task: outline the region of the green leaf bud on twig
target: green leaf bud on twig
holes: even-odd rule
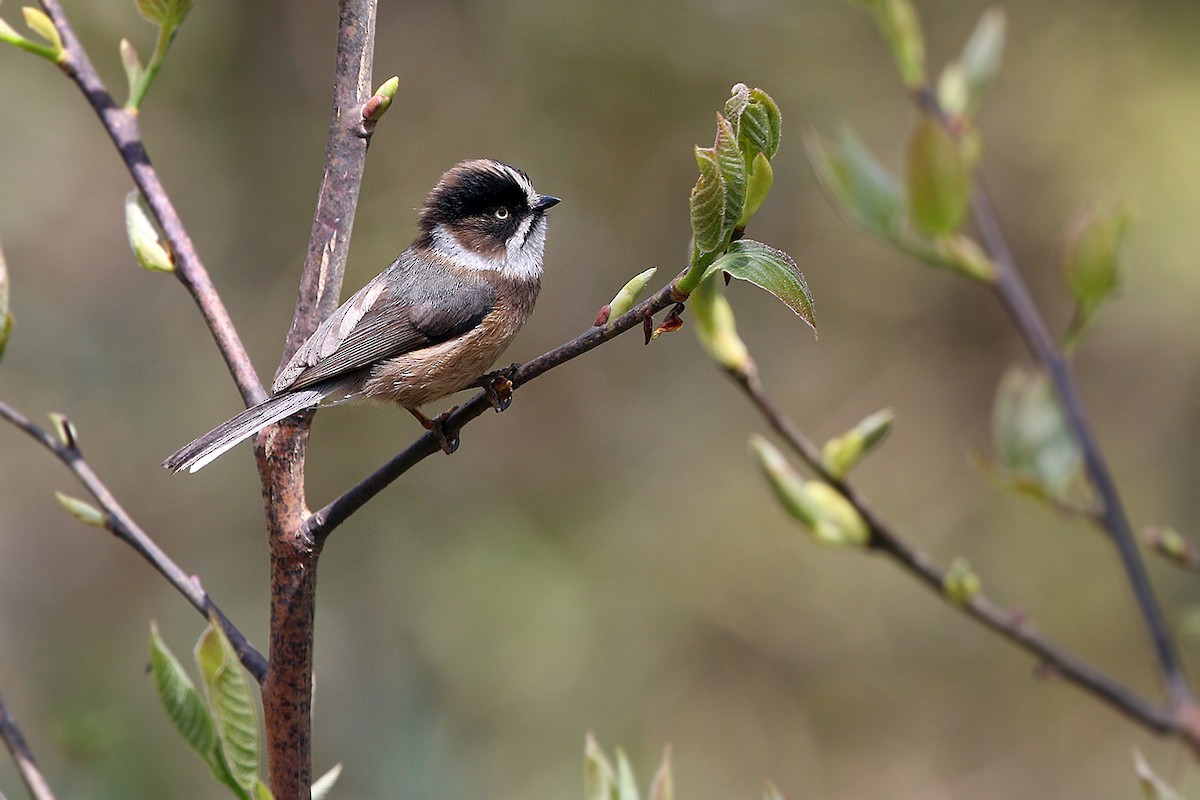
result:
[[[1002,9],[993,8],[985,11],[965,46],[959,59],[947,65],[940,76],[937,89],[938,101],[944,111],[955,117],[971,117],[977,112],[983,97],[998,73],[1003,53],[1006,30],[1006,19]]]
[[[140,205],[138,190],[127,193],[125,205],[127,233],[130,246],[139,264],[146,270],[153,271],[172,272],[174,268],[173,258],[161,244],[157,231]]]
[[[998,461],[1006,470],[1044,487],[1050,497],[1061,498],[1081,468],[1082,458],[1078,443],[1069,426],[1054,388],[1043,371],[1018,366],[1009,369],[997,389],[993,412],[993,435]]]
[[[51,19],[40,9],[25,6],[23,13],[27,26],[49,43],[47,44],[31,40],[21,35],[5,21],[0,18],[0,42],[5,42],[58,64],[62,64],[66,57],[59,34]]]
[[[1200,548],[1172,528],[1168,527],[1149,527],[1143,533],[1143,541],[1152,550],[1181,568],[1193,571],[1200,571]]]
[[[925,52],[922,29],[915,10],[910,0],[864,0],[865,4],[873,10],[878,24],[891,50],[905,86],[912,91],[918,89],[925,84]]]
[[[362,113],[364,123],[375,124],[389,108],[398,89],[399,81],[398,76],[394,76],[382,84],[373,94],[364,105]]]
[[[942,258],[946,267],[967,277],[986,283],[994,282],[997,275],[997,268],[984,250],[971,237],[958,233],[941,236],[935,242],[935,249]]]
[[[981,590],[981,582],[977,575],[971,571],[969,564],[965,558],[957,558],[952,563],[943,577],[942,585],[944,594],[954,603],[961,606],[967,605]]]
[[[1109,206],[1095,205],[1077,215],[1067,227],[1062,246],[1061,267],[1064,279],[1075,300],[1075,313],[1065,338],[1069,348],[1076,346],[1101,306],[1119,287],[1125,271],[1128,258],[1128,233],[1133,220],[1134,212],[1131,203],[1124,202]]]
[[[841,436],[828,440],[822,450],[822,464],[829,474],[838,479],[843,479],[859,461],[886,437],[890,431],[895,419],[894,414],[890,409],[884,409],[865,418],[849,431]]]
[[[904,207],[903,192],[899,182],[870,152],[852,130],[844,129],[836,143],[813,133],[806,137],[805,144],[808,155],[818,179],[844,216],[863,227],[870,233],[884,240],[894,240],[899,230]]]
[[[133,95],[144,78],[145,70],[135,48],[127,38],[121,38],[119,49],[121,60],[127,79],[130,96]]]
[[[906,182],[908,203],[911,220],[917,230],[932,237],[956,232],[963,222],[969,206],[970,172],[966,158],[958,141],[937,121],[925,113],[918,117],[907,147]]]
[[[724,368],[738,375],[745,375],[754,367],[747,348],[737,333],[733,311],[727,299],[718,287],[718,276],[713,275],[698,286],[691,296],[690,305],[698,339],[711,356]]]
[[[721,171],[716,152],[713,148],[703,148],[695,146],[695,156],[701,173],[689,197],[690,221],[696,248],[701,253],[709,253],[714,251],[722,244],[725,202],[725,189]]]
[[[760,436],[752,436],[751,446],[760,466],[785,510],[806,526],[817,541],[827,545],[861,547],[869,543],[871,533],[861,515],[843,495],[830,485],[817,481],[804,481],[780,451]]]
[[[108,529],[108,516],[91,504],[60,492],[55,491],[55,495],[58,501],[71,515],[84,524],[103,529]]]
[[[740,231],[744,229],[765,200],[773,183],[773,170],[769,160],[763,152],[759,152],[753,157],[747,174],[746,195],[742,212],[735,226],[735,230]]]
[[[48,416],[61,443],[66,447],[73,450],[78,449],[78,439],[77,430],[74,425],[65,415],[55,412],[51,412]]]
[[[629,280],[618,292],[606,307],[608,310],[604,320],[598,319],[597,325],[604,324],[621,316],[632,308],[657,271],[656,267],[638,274]]]
[[[617,747],[615,751],[617,762],[617,787],[616,800],[640,800],[635,776],[627,756],[621,747]]]
[[[33,7],[24,7],[22,10],[27,26],[48,42],[56,54],[62,54],[64,50],[61,37],[51,18],[43,10]]]

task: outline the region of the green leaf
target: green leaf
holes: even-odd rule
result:
[[[856,464],[886,437],[894,422],[894,413],[889,409],[884,409],[865,418],[849,431],[841,436],[829,440],[824,446],[822,452],[822,463],[829,474],[838,479],[843,479]]]
[[[768,160],[773,159],[779,149],[781,138],[781,114],[775,101],[763,90],[757,88],[749,92],[749,101],[741,115],[739,127],[739,141],[747,162],[751,161],[757,153],[763,153]]]
[[[867,4],[873,9],[880,28],[891,50],[905,86],[911,90],[921,89],[925,82],[925,52],[922,29],[911,0],[875,0]]]
[[[730,122],[736,132],[740,130],[740,120],[743,113],[750,101],[750,89],[743,83],[736,83],[731,90],[731,96],[726,102],[724,108],[724,115]]]
[[[586,800],[615,800],[616,778],[611,764],[597,743],[593,735],[589,732],[586,737],[585,748],[585,765],[584,769],[585,795]]]
[[[957,112],[970,116],[975,114],[981,104],[983,96],[994,81],[1001,65],[1006,35],[1006,17],[1002,8],[992,8],[985,11],[964,48],[958,63],[964,86],[964,101]]]
[[[648,800],[674,800],[674,785],[669,744],[664,750],[663,758],[650,786]]]
[[[977,575],[971,571],[969,564],[965,558],[956,558],[943,577],[943,592],[955,605],[965,606],[981,591],[981,582]]]
[[[227,783],[231,780],[219,753],[217,736],[212,719],[198,691],[178,661],[161,639],[156,623],[151,622],[151,644],[150,669],[159,699],[173,725],[186,741],[202,758],[219,781]]]
[[[1053,386],[1043,372],[1018,366],[1007,371],[998,388],[993,409],[993,436],[999,464],[1007,470],[1045,487],[1050,496],[1062,497],[1072,480],[1079,472],[1081,465],[1080,448],[1068,424]]]
[[[752,364],[747,347],[737,334],[733,311],[727,299],[718,288],[719,275],[712,275],[701,283],[691,294],[689,305],[698,339],[713,358],[726,369],[736,374],[745,374]]]
[[[725,188],[724,210],[721,237],[722,244],[728,240],[742,214],[747,191],[746,165],[738,145],[737,136],[732,126],[726,118],[717,114],[717,131],[714,149],[721,172],[723,184]]]
[[[970,172],[962,150],[951,134],[929,115],[920,114],[909,142],[907,153],[907,193],[910,215],[915,228],[926,235],[935,236],[953,233],[962,225],[969,206]]]
[[[712,148],[703,148],[696,146],[695,153],[700,172],[699,178],[691,193],[689,200],[691,226],[696,247],[702,253],[714,252],[722,243],[725,203],[725,189],[716,151]]]
[[[126,75],[130,96],[134,94],[138,85],[144,79],[145,71],[135,48],[127,38],[121,38],[119,49],[121,60]]]
[[[616,751],[617,761],[617,800],[640,800],[640,795],[632,769],[627,757],[623,750],[618,747]]]
[[[245,676],[235,651],[219,625],[211,624],[199,640],[195,652],[196,660],[205,679],[209,709],[215,722],[222,754],[236,785],[247,794],[254,792],[259,780],[258,728],[254,704]]]
[[[269,788],[260,779],[255,787],[254,800],[274,800],[274,797]],[[315,793],[312,796],[313,800],[317,800]],[[314,784],[313,791],[315,792],[316,784]]]
[[[1136,774],[1146,800],[1182,800],[1182,796],[1154,772],[1139,749],[1135,749],[1134,754]]]
[[[58,501],[71,515],[84,524],[98,528],[108,529],[108,516],[91,504],[60,492],[55,491],[55,495]]]
[[[325,800],[331,790],[340,776],[343,769],[343,764],[339,762],[314,782],[311,791],[311,800]]]
[[[40,9],[32,7],[24,7],[22,10],[27,26],[48,42],[53,50],[57,53],[63,53],[63,45],[60,34],[50,17]]]
[[[806,138],[806,149],[819,181],[832,197],[841,212],[871,233],[886,240],[894,239],[899,229],[904,206],[902,190],[896,178],[880,164],[853,131],[844,129],[837,143],[829,142],[814,134]]]
[[[1069,225],[1063,239],[1061,267],[1065,282],[1075,300],[1075,314],[1065,338],[1069,348],[1076,346],[1103,303],[1118,289],[1127,269],[1128,255],[1128,235],[1134,215],[1131,203],[1123,202],[1112,205],[1095,205],[1077,215]]]
[[[153,24],[160,28],[169,29],[177,28],[184,20],[192,8],[192,0],[136,0],[136,4],[143,17]]]
[[[780,451],[761,437],[754,435],[751,439],[752,451],[781,504],[789,514],[806,526],[815,539],[822,544],[843,547],[862,547],[870,542],[870,531],[860,514],[844,496],[830,485],[817,481],[804,481]]]
[[[747,175],[746,197],[741,215],[736,224],[735,229],[744,229],[765,200],[773,183],[773,171],[770,162],[764,153],[759,152],[754,157],[750,165]]]
[[[747,281],[773,294],[791,309],[816,331],[813,300],[804,278],[794,261],[786,253],[751,239],[743,239],[731,243],[725,255],[715,260],[705,273],[705,278],[723,271],[738,279]]]
[[[657,268],[651,268],[635,276],[626,283],[613,298],[609,304],[609,320],[614,320],[633,308],[638,298],[645,289],[649,282],[657,271]]]
[[[125,214],[128,242],[139,264],[148,271],[173,272],[174,262],[167,250],[161,244],[156,230],[143,210],[139,201],[139,194],[136,189],[127,194],[125,202]]]

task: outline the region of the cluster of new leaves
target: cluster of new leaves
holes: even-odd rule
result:
[[[591,734],[586,738],[584,777],[586,800],[642,800],[636,778],[625,754],[620,748],[616,749],[616,767],[605,754]],[[647,790],[646,800],[674,800],[675,795],[669,748]],[[777,788],[768,782],[762,800],[784,800]]]
[[[23,17],[28,28],[43,41],[38,41],[21,35],[15,29],[2,19],[0,19],[0,42],[6,42],[60,65],[67,56],[60,34],[49,16],[41,9],[26,6],[22,9]]]
[[[216,779],[229,788],[235,796],[244,800],[268,800],[273,796],[259,777],[259,730],[253,695],[236,653],[218,624],[210,624],[195,647],[195,659],[204,681],[204,695],[199,692],[180,663],[161,639],[156,626],[151,624],[150,669],[159,698],[175,728],[209,767]],[[319,800],[327,795],[340,773],[341,768],[338,764],[312,786],[312,798]]]

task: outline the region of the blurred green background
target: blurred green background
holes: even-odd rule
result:
[[[429,459],[331,537],[320,567],[314,769],[346,763],[335,798],[580,798],[584,732],[625,748],[646,782],[667,741],[672,743],[680,798],[755,797],[768,775],[792,798],[1021,797],[1126,798],[1136,793],[1130,749],[1141,746],[1166,777],[1187,784],[1189,759],[1074,689],[1034,675],[1034,662],[956,615],[884,560],[818,548],[782,516],[750,462],[746,437],[765,427],[684,330],[645,347],[631,334],[529,385],[506,414],[470,426],[455,457]],[[1025,351],[986,291],[912,263],[861,236],[829,208],[802,153],[802,131],[852,125],[889,164],[897,164],[912,114],[872,20],[844,1],[381,3],[375,77],[401,76],[399,101],[374,135],[345,288],[361,286],[413,238],[415,210],[442,171],[463,157],[496,156],[526,168],[540,190],[565,198],[553,214],[539,310],[507,355],[524,361],[578,334],[628,276],[657,264],[669,276],[685,261],[692,144],[711,141],[714,115],[737,80],[768,89],[785,113],[775,187],[751,234],[794,255],[817,298],[819,342],[776,300],[743,283],[729,289],[741,327],[770,387],[809,435],[821,440],[888,405],[900,422],[856,479],[889,521],[942,562],[967,555],[991,595],[1149,696],[1159,694],[1146,640],[1112,551],[1101,537],[988,487],[969,469],[967,453],[988,448],[991,395],[1004,369]],[[1058,230],[1086,202],[1129,197],[1139,206],[1131,275],[1076,359],[1083,390],[1135,524],[1166,523],[1194,533],[1198,514],[1200,339],[1197,335],[1200,102],[1200,6],[1183,2],[1012,0],[1006,64],[983,109],[984,169],[1021,263],[1053,328],[1070,316],[1055,266]],[[138,520],[261,646],[266,641],[266,564],[258,486],[248,447],[193,477],[170,477],[156,465],[169,452],[239,409],[236,394],[188,296],[174,280],[137,269],[124,238],[122,200],[132,184],[78,90],[44,61],[0,48],[0,229],[9,263],[16,328],[0,373],[0,396],[37,420],[56,410],[73,418],[90,461]],[[0,426],[0,688],[63,798],[225,797],[167,723],[145,671],[149,619],[186,656],[203,622],[124,545],[67,517],[52,492],[81,493],[63,468],[17,431]],[[198,2],[142,112],[147,146],[264,377],[272,375],[289,321],[321,171],[336,18],[334,4]],[[311,443],[310,501],[321,504],[396,452],[420,431],[408,415],[374,407],[320,413]],[[126,0],[68,5],[67,10],[107,82],[124,97],[116,42],[128,35],[146,55],[154,33]],[[958,0],[919,2],[934,66],[955,55],[986,5]],[[1198,584],[1155,562],[1151,568],[1173,624],[1184,627]],[[0,792],[23,797],[11,763],[1,761]],[[17,26],[16,3],[0,9]]]

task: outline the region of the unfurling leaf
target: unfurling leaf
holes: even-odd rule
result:
[[[750,89],[745,83],[736,83],[731,90],[731,96],[726,102],[724,108],[724,117],[730,121],[736,133],[740,129],[740,120],[743,113],[750,101]]]
[[[1013,366],[1004,376],[997,391],[993,413],[993,435],[998,461],[1008,471],[1043,486],[1052,497],[1061,497],[1080,469],[1081,461],[1080,448],[1068,424],[1053,386],[1042,371]]]
[[[749,91],[749,101],[742,113],[738,130],[740,146],[748,162],[752,160],[756,154],[761,153],[770,161],[778,151],[781,140],[781,114],[775,101],[763,90],[757,88]]]
[[[920,88],[925,84],[925,55],[923,35],[918,17],[910,0],[871,0],[866,4],[873,9],[880,28],[891,50],[905,86],[913,91]]]
[[[743,231],[753,216],[762,205],[773,183],[773,170],[769,160],[763,152],[758,152],[751,161],[747,177],[746,197],[741,215],[736,224],[735,228]]]
[[[793,260],[786,253],[751,239],[743,239],[731,243],[726,253],[714,261],[705,273],[705,278],[722,271],[738,279],[747,281],[775,295],[816,331],[813,300],[804,277]]]
[[[869,452],[884,439],[894,423],[894,413],[889,409],[884,409],[865,418],[849,431],[841,436],[829,440],[824,446],[822,452],[822,463],[829,474],[838,479],[844,478],[855,465]]]
[[[229,776],[219,753],[217,736],[212,719],[198,691],[178,661],[160,637],[156,623],[151,622],[151,637],[150,669],[159,699],[173,725],[186,741],[205,762],[219,781],[228,782]]]
[[[670,749],[669,745],[665,748],[662,761],[653,779],[649,789],[648,800],[674,800],[674,783],[670,755]]]
[[[835,202],[842,213],[874,235],[886,240],[892,240],[898,233],[904,206],[903,192],[897,179],[881,165],[853,132],[847,129],[842,132],[838,142],[827,141],[814,134],[806,138],[806,149],[819,181]]]
[[[718,276],[714,275],[701,283],[691,295],[690,306],[698,339],[713,358],[726,369],[736,374],[744,374],[752,363],[747,348],[737,333],[733,311],[727,299],[717,286]]]
[[[314,782],[311,788],[311,800],[325,800],[329,794],[339,777],[343,769],[343,764],[339,762]]]
[[[641,800],[632,768],[624,751],[619,746],[616,750],[617,762],[617,787],[616,800]]]
[[[700,176],[691,193],[689,200],[691,226],[696,248],[701,253],[709,253],[715,251],[722,243],[725,203],[725,189],[717,154],[713,148],[702,148],[698,146],[694,149],[700,172]]]
[[[1006,24],[1004,12],[997,7],[984,12],[958,60],[947,65],[940,77],[937,88],[938,101],[945,112],[954,117],[971,117],[977,112],[984,94],[994,80],[999,70],[1004,45]]]
[[[1128,248],[1128,232],[1133,219],[1133,209],[1128,202],[1110,206],[1094,206],[1079,214],[1069,225],[1063,241],[1061,263],[1064,279],[1075,300],[1075,314],[1066,337],[1069,346],[1075,346],[1104,301],[1118,289],[1126,268]]]
[[[128,39],[122,37],[119,47],[120,55],[126,76],[130,95],[132,96],[138,85],[143,79],[145,71],[135,48]]]
[[[205,680],[209,708],[214,720],[222,755],[235,784],[247,794],[254,792],[259,781],[258,727],[254,704],[244,673],[235,651],[215,619],[199,640],[195,650],[195,656]]]
[[[32,7],[24,7],[22,10],[27,26],[48,42],[53,50],[57,53],[63,53],[63,45],[61,37],[51,18],[43,10]]]
[[[127,194],[125,204],[125,215],[129,244],[139,264],[146,270],[155,271],[170,272],[174,270],[173,260],[168,252],[161,244],[156,230],[140,205],[138,190],[133,190]]]
[[[918,231],[934,237],[956,232],[963,222],[969,206],[970,172],[965,156],[960,145],[944,127],[927,114],[920,114],[908,144],[906,171],[907,195],[910,214],[913,225]]]
[[[613,800],[616,786],[616,776],[611,764],[597,743],[593,735],[589,732],[586,737],[584,775],[586,800]]]
[[[191,10],[193,0],[136,0],[136,5],[143,16],[150,22],[160,28],[177,28]]]
[[[785,510],[808,528],[816,540],[826,545],[860,547],[870,543],[870,531],[862,516],[844,496],[830,485],[817,481],[804,481],[781,452],[762,437],[752,436],[751,446],[759,464]]]
[[[717,131],[714,148],[720,169],[725,190],[724,211],[721,235],[721,243],[727,242],[742,213],[747,191],[746,166],[742,153],[738,146],[737,135],[729,121],[718,113],[717,118]]]
[[[615,320],[633,308],[638,298],[645,289],[649,282],[656,272],[658,268],[652,268],[633,277],[618,292],[607,306],[609,310],[607,319],[596,324],[600,325],[610,320]]]
[[[55,495],[58,501],[71,515],[84,524],[103,529],[108,529],[108,516],[91,504],[60,492],[55,491]]]
[[[953,561],[942,580],[943,591],[948,598],[957,605],[965,606],[981,591],[981,582],[977,575],[971,571],[969,564],[964,558],[958,558]]]

